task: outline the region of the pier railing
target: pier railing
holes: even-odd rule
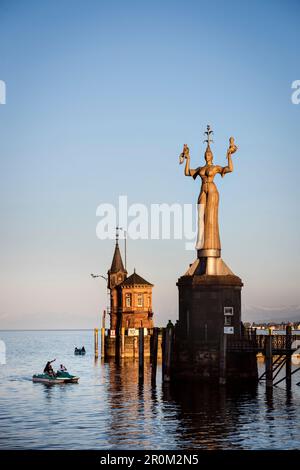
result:
[[[256,334],[255,330],[248,329],[250,330],[245,329],[241,337],[234,335],[228,335],[227,347],[229,351],[251,351],[264,352],[267,344],[268,338],[270,338],[273,354],[279,353],[277,354],[283,353],[287,350],[292,350],[293,352],[296,348],[291,348],[292,343],[297,340],[300,340],[300,336],[293,334],[289,335],[283,334]]]

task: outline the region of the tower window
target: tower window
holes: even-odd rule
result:
[[[224,307],[224,315],[231,315],[231,317],[234,313],[234,311],[233,307]]]
[[[224,326],[231,326],[233,321],[234,309],[233,307],[224,307]]]
[[[138,294],[137,297],[137,306],[139,307],[143,307],[143,294]]]
[[[131,307],[131,294],[127,294],[126,293],[125,298],[126,307]]]

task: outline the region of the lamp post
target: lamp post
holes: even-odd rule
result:
[[[105,359],[105,324],[106,310],[109,311],[108,310],[108,306],[107,304],[107,309],[105,310],[103,312],[102,319],[101,338],[101,359]],[[108,277],[105,276],[101,274],[94,274],[92,273],[90,274],[93,279],[97,278],[101,278],[108,282]],[[98,357],[98,332],[97,334],[97,342],[95,339],[95,357]],[[109,290],[107,286],[107,294],[109,297]],[[97,346],[97,354],[96,351],[96,344]]]
[[[90,274],[93,279],[97,278],[101,278],[108,282],[108,277],[105,276],[100,274],[94,274],[92,273]],[[102,318],[102,328],[105,328],[105,319],[106,313],[107,312],[109,307],[107,302],[107,307],[105,312],[105,310],[104,310]],[[107,296],[109,296],[109,291],[107,288]]]
[[[92,273],[90,274],[92,278],[96,278],[100,277],[107,281],[108,281],[108,278],[106,276],[99,274],[96,275]]]

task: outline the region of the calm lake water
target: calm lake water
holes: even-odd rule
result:
[[[114,362],[107,363],[95,362],[93,355],[93,331],[0,332],[0,340],[5,341],[7,350],[7,364],[0,367],[0,449],[10,448],[21,449],[242,449],[300,449],[300,387],[296,385],[300,378],[296,372],[292,392],[287,394],[284,383],[274,389],[272,394],[266,395],[264,383],[250,390],[241,390],[200,385],[184,386],[173,388],[162,386],[160,366],[155,390],[150,386],[150,367],[146,361],[145,380],[143,387],[138,385],[137,363],[131,360],[118,367]],[[70,372],[80,376],[79,384],[49,386],[31,381],[32,374],[42,371],[47,360],[57,357],[57,366],[61,362],[67,365]],[[84,345],[87,350],[86,356],[73,356],[74,347]]]

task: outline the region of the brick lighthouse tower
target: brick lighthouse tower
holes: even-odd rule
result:
[[[108,288],[110,291],[110,329],[115,331],[117,336],[120,332],[121,328],[130,329],[137,329],[142,327],[149,329],[153,329],[152,293],[153,285],[138,274],[135,270],[131,275],[127,277],[127,271],[123,263],[118,240],[118,233],[117,233],[114,253],[111,266],[108,272]]]

